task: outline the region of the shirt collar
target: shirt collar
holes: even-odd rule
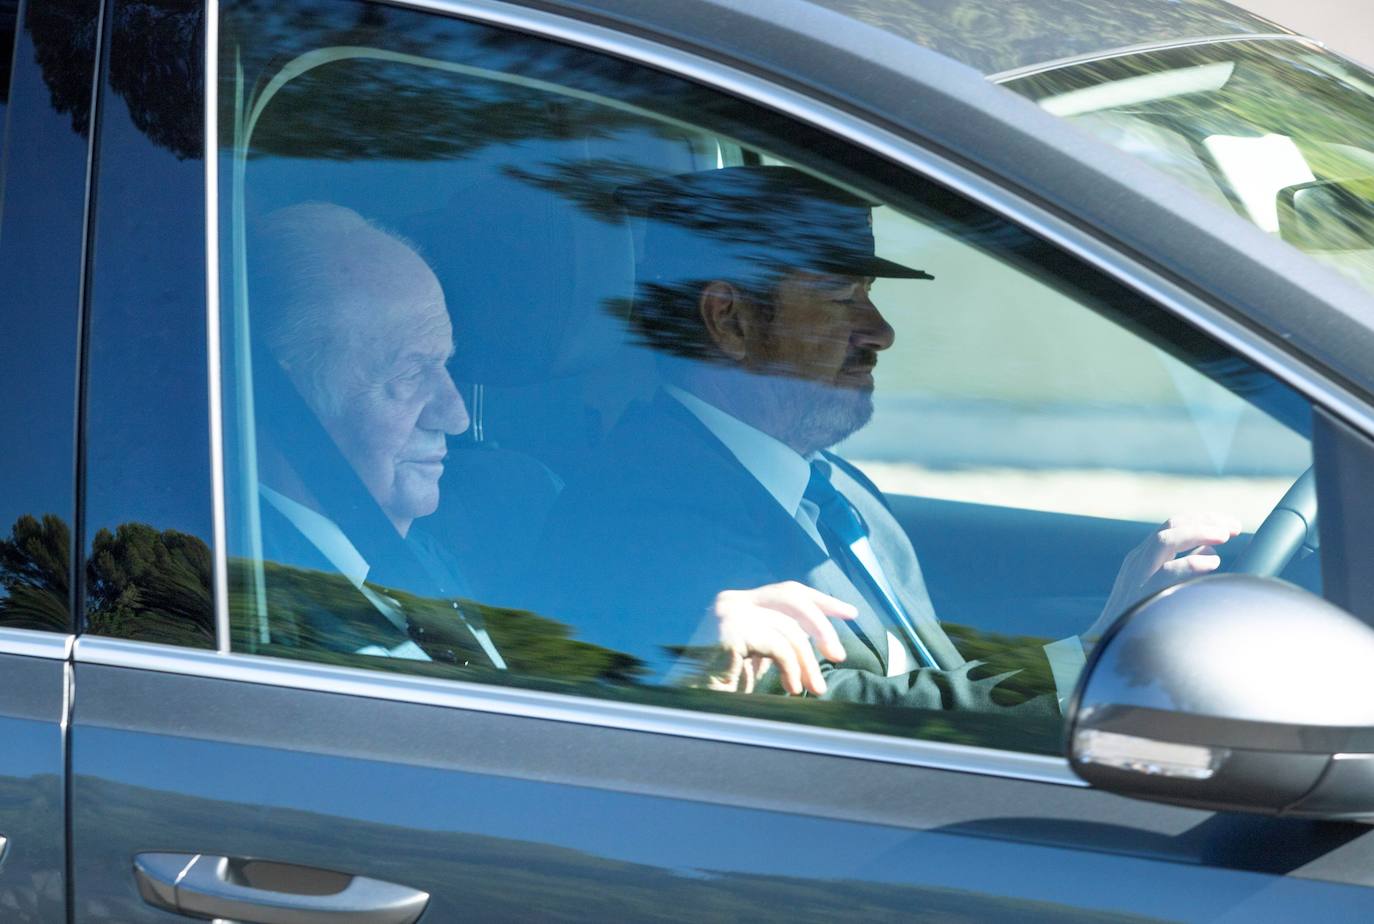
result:
[[[321,514],[260,483],[259,488],[261,495],[296,527],[355,588],[361,589],[370,569],[369,564],[337,525]]]
[[[784,443],[700,398],[676,386],[668,385],[664,389],[682,404],[710,430],[791,516],[796,517],[811,474],[809,462]]]

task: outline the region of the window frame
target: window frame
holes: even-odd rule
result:
[[[207,4],[205,33],[207,317],[214,537],[215,603],[219,650],[210,653],[90,636],[77,639],[73,656],[78,662],[237,680],[276,686],[656,733],[1082,787],[1063,758],[757,720],[457,681],[382,674],[366,670],[287,661],[229,651],[221,370],[218,158],[208,155],[219,150],[218,99],[218,2]],[[1136,257],[1126,253],[1020,193],[1006,181],[989,178],[895,132],[776,82],[694,53],[576,19],[487,0],[410,0],[405,6],[569,44],[660,70],[776,111],[942,185],[1040,237],[1210,335],[1364,433],[1374,432],[1374,411],[1352,393],[1275,346],[1270,340]]]

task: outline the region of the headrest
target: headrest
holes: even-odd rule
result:
[[[597,183],[568,176],[562,186],[552,179],[515,176],[496,167],[477,171],[470,184],[451,196],[445,205],[398,228],[414,243],[440,280],[453,321],[456,353],[452,367],[457,379],[491,385],[526,384],[575,374],[605,360],[625,339],[625,326],[634,284],[633,247],[628,227],[609,195],[597,197]]]

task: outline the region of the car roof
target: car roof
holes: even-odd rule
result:
[[[814,0],[817,4],[967,64],[986,75],[1119,48],[1234,36],[1291,34],[1288,29],[1220,0],[1068,0],[1017,0],[1013,3],[988,3],[983,0]]]
[[[1366,291],[1237,216],[1199,199],[1156,171],[988,80],[983,72],[934,51],[907,36],[831,9],[840,0],[675,0],[658,4],[635,0],[527,0],[541,8],[653,41],[791,90],[946,158],[1105,242],[1226,313],[1282,351],[1293,352],[1347,390],[1374,405],[1374,302]],[[959,0],[916,0],[913,7],[956,14],[979,6]],[[868,8],[898,7],[896,0],[844,0]],[[1193,0],[1188,8],[1231,10],[1211,0]],[[1116,5],[1104,3],[1100,13],[1107,17]],[[730,76],[716,82],[730,90]]]

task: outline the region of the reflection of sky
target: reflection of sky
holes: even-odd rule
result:
[[[109,95],[101,117],[101,163],[91,301],[91,342],[87,418],[88,463],[87,532],[131,521],[184,531],[209,542],[210,536],[208,401],[206,386],[203,207],[203,164],[198,160],[179,161],[165,149],[157,147],[133,126],[124,101]]]
[[[26,136],[8,152],[0,240],[0,377],[5,396],[0,405],[0,535],[7,536],[18,515],[55,513],[70,521],[72,509],[72,465],[75,345],[86,142],[71,130],[70,117],[52,112],[46,87],[38,80],[20,80],[12,86],[9,117],[25,120]],[[36,53],[26,32],[22,32],[16,55],[31,61]],[[16,76],[35,77],[34,69],[24,68]]]

